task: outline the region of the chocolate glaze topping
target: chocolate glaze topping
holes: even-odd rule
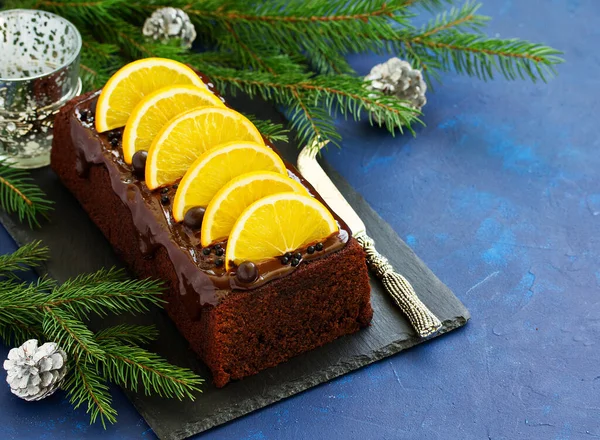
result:
[[[227,258],[227,255],[217,256],[214,247],[208,255],[204,254],[200,242],[199,231],[174,221],[171,210],[172,203],[165,203],[164,198],[173,199],[176,189],[172,187],[152,191],[136,176],[132,167],[124,162],[120,143],[115,147],[109,140],[121,137],[122,129],[100,134],[95,131],[94,125],[80,115],[94,110],[100,92],[96,92],[78,104],[71,118],[71,136],[77,148],[76,170],[81,177],[86,177],[92,166],[104,165],[108,171],[113,190],[130,210],[134,224],[139,232],[140,252],[149,259],[159,247],[163,247],[167,252],[178,275],[180,292],[192,318],[198,318],[202,307],[216,304],[232,290],[249,290],[254,289],[274,279],[287,275],[296,269],[291,264],[283,265],[279,257],[256,263],[259,275],[253,283],[243,283],[238,280],[235,269],[226,272],[224,265],[217,267],[216,260]],[[339,232],[322,240],[323,250],[309,254],[306,248],[295,250],[302,254],[301,264],[326,256],[344,247],[352,234],[347,225],[333,212],[340,228]],[[322,199],[308,182],[304,180],[293,166],[285,161],[289,176],[304,185],[312,195],[324,203]],[[217,94],[208,79],[200,75],[212,92]],[[219,243],[224,250],[227,243]],[[274,149],[273,145],[266,141],[267,145]]]

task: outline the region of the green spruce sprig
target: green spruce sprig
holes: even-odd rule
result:
[[[30,268],[39,266],[48,259],[48,248],[42,246],[41,241],[34,241],[21,247],[12,254],[0,255],[0,277],[4,277],[11,276],[15,272],[26,270]]]
[[[13,168],[0,160],[0,208],[11,214],[15,213],[20,221],[26,221],[30,227],[39,226],[39,216],[47,217],[52,208],[52,202],[48,200],[45,193],[36,185],[27,171]]]
[[[0,278],[0,298],[0,339],[8,345],[19,344],[30,338],[56,342],[68,353],[70,373],[64,387],[72,404],[76,407],[86,405],[92,423],[98,420],[105,426],[107,422],[115,423],[116,415],[107,384],[111,382],[136,391],[142,387],[147,394],[156,394],[167,398],[192,399],[204,381],[190,370],[172,365],[157,355],[139,346],[154,340],[159,335],[154,327],[121,324],[95,332],[89,328],[87,322],[90,315],[105,316],[109,313],[144,312],[152,305],[162,305],[162,287],[157,281],[128,279],[122,270],[110,269],[75,277],[60,285],[50,278],[42,278],[34,283],[19,282],[12,272],[43,264],[48,255],[48,249],[41,246],[40,242],[34,242],[22,247],[13,254],[0,256]]]
[[[449,70],[489,80],[498,74],[508,79],[545,80],[555,73],[554,67],[561,62],[560,52],[544,45],[511,39],[489,38],[482,33],[489,18],[476,14],[480,5],[470,0],[457,7],[445,8],[454,4],[452,0],[329,0],[307,2],[303,0],[274,0],[266,2],[248,2],[244,0],[88,0],[25,0],[27,4],[63,15],[86,31],[93,43],[84,48],[82,69],[86,72],[87,86],[100,87],[116,66],[139,57],[163,56],[189,63],[210,76],[223,89],[259,94],[276,104],[284,107],[301,143],[310,143],[315,137],[339,142],[340,138],[334,123],[335,112],[360,120],[365,112],[376,112],[370,116],[371,123],[380,122],[393,133],[399,127],[410,129],[411,123],[419,122],[418,114],[407,107],[406,103],[361,90],[362,83],[344,57],[348,54],[367,51],[398,54],[422,70],[429,83]],[[179,7],[188,13],[198,32],[200,43],[208,52],[194,53],[180,49],[176,43],[165,45],[144,39],[140,30],[145,19],[155,10],[165,6]],[[438,14],[422,28],[412,25],[412,18],[423,9]],[[8,0],[9,7],[16,1]]]

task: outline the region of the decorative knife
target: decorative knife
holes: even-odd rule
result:
[[[333,211],[339,215],[349,226],[354,236],[366,252],[368,266],[382,282],[387,293],[391,296],[402,311],[408,318],[414,328],[421,337],[426,337],[436,332],[441,326],[441,322],[427,307],[419,298],[408,280],[398,273],[394,269],[387,259],[376,250],[374,240],[367,235],[364,223],[326,174],[317,161],[316,154],[327,142],[315,142],[304,147],[297,158],[297,166],[303,177],[311,183]]]

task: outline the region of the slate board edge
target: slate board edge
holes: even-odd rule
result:
[[[262,395],[246,408],[237,412],[232,411],[222,417],[214,416],[209,423],[188,423],[182,430],[158,435],[161,440],[183,440],[199,433],[204,433],[210,429],[224,424],[285,399],[304,392],[350,372],[339,364],[331,366],[318,375],[312,375],[309,380],[303,378],[284,384],[284,386],[271,388],[268,396]],[[435,334],[425,339],[415,337],[405,340],[397,341],[378,350],[375,355],[356,356],[351,371],[354,371],[398,353],[419,344],[449,332],[465,325],[471,317],[457,317],[453,320],[447,320],[442,323],[442,328]],[[125,389],[126,393],[136,408],[135,394]],[[273,397],[286,393],[286,397]]]

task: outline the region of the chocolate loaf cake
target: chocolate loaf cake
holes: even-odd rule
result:
[[[283,266],[279,259],[260,263],[260,277],[250,285],[239,282],[234,273],[226,271],[222,263],[222,245],[217,244],[210,253],[203,252],[197,232],[173,220],[169,205],[175,191],[173,187],[151,192],[123,160],[119,142],[120,130],[100,134],[94,129],[93,118],[98,92],[92,92],[74,99],[62,108],[55,121],[51,166],[66,187],[71,191],[123,260],[137,276],[163,279],[166,284],[165,309],[192,348],[212,371],[215,385],[221,387],[230,381],[250,375],[369,325],[372,317],[369,280],[364,252],[342,220],[335,216],[340,231],[319,244],[320,252],[303,252],[302,261],[297,267]],[[317,199],[322,200],[292,165],[286,164],[290,176],[300,181]]]

